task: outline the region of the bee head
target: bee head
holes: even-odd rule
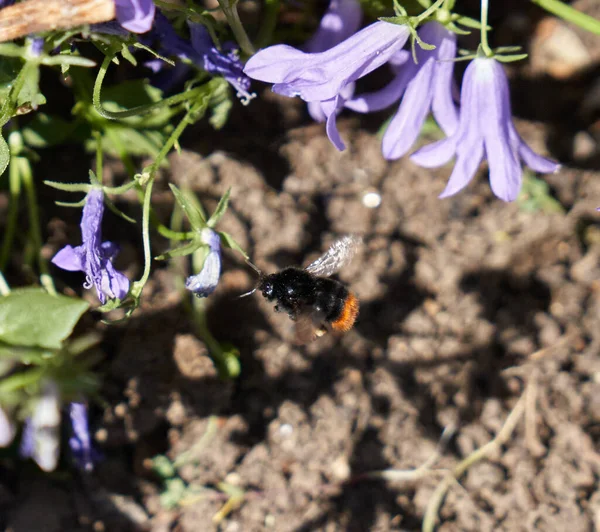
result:
[[[274,291],[274,284],[270,277],[272,276],[265,276],[260,282],[258,288],[266,299],[271,300],[275,298]]]

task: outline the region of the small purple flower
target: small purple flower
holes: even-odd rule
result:
[[[160,42],[160,52],[164,55],[176,56],[183,60],[190,61],[210,74],[222,76],[236,91],[236,95],[245,104],[256,96],[250,92],[251,80],[243,73],[243,66],[239,58],[239,51],[235,44],[230,42],[224,43],[220,50],[215,46],[207,29],[201,24],[188,22],[191,43],[179,36],[166,17],[160,11],[156,17],[153,33],[147,41],[150,45],[153,37]],[[185,65],[176,65],[175,72],[169,70],[170,78],[160,81],[166,91],[173,85],[175,80],[182,80],[188,71]],[[162,61],[153,60],[145,64],[156,73],[162,71],[167,65]]]
[[[81,220],[82,245],[75,247],[68,245],[61,249],[52,259],[52,263],[61,268],[70,271],[83,271],[86,275],[86,281],[83,287],[88,289],[95,286],[100,301],[103,305],[108,298],[122,300],[127,295],[129,288],[129,281],[125,275],[115,269],[111,262],[118,252],[118,246],[110,242],[102,242],[101,225],[104,210],[103,191],[98,188],[92,188],[88,193]]]
[[[40,397],[37,402],[32,416],[27,419],[24,426],[20,448],[20,455],[25,458],[32,457],[41,469],[47,472],[52,471],[56,468],[58,462],[60,449],[60,423],[61,419],[60,408],[60,396],[58,388],[54,382],[47,382],[44,386]]]
[[[345,104],[344,91],[351,83],[368,74],[385,63],[399,50],[404,46],[409,35],[407,26],[378,21],[368,26],[327,51],[316,53],[305,53],[287,45],[276,45],[260,51],[247,61],[244,72],[252,78],[267,82],[274,83],[272,91],[290,97],[298,96],[307,102],[321,102],[321,107],[327,118],[327,132],[331,141],[339,150],[343,150],[345,146],[339,135],[335,122],[337,111]]]
[[[35,57],[39,57],[41,54],[43,50],[44,44],[44,39],[40,37],[35,37],[31,40],[30,49],[30,53]]]
[[[460,114],[458,128],[450,137],[421,148],[411,156],[411,160],[421,166],[428,168],[441,166],[449,161],[455,154],[457,159],[448,183],[440,197],[444,198],[459,192],[470,182],[485,155],[488,160],[491,187],[495,195],[505,201],[514,201],[518,196],[522,181],[522,170],[519,158],[523,160],[527,166],[540,173],[556,172],[561,166],[551,160],[536,154],[521,138],[517,132],[512,121],[508,80],[501,64],[493,58],[481,57],[473,60],[466,69],[462,85]]]
[[[192,47],[197,55],[200,56],[202,63],[200,64],[208,74],[223,76],[226,81],[236,90],[236,95],[244,105],[248,103],[255,97],[255,94],[250,93],[251,81],[244,73],[242,64],[239,57],[239,50],[233,43],[227,42],[222,45],[220,50],[216,48],[206,27],[200,24],[188,22],[190,30]],[[197,57],[194,62],[199,63]]]
[[[116,9],[116,17],[120,25],[127,30],[133,33],[147,33],[151,28],[154,20],[155,12],[155,6],[152,0],[114,0]]]
[[[14,0],[0,0],[0,9],[14,4]]]
[[[393,81],[381,90],[357,96],[346,103],[346,107],[358,112],[366,113],[383,109],[394,103],[403,96],[399,109],[391,121],[384,135],[382,143],[382,151],[385,159],[398,159],[407,153],[418,137],[427,116],[431,110],[436,120],[446,135],[451,135],[456,129],[458,122],[458,113],[452,98],[452,89],[454,60],[456,53],[456,35],[436,21],[425,23],[417,32],[423,41],[435,46],[435,50],[425,50],[416,45],[417,64],[405,51],[401,51],[394,60],[401,65],[393,67],[398,72]]]
[[[9,445],[12,441],[14,437],[15,433],[15,428],[13,423],[5,411],[1,406],[0,409],[0,447],[5,447]]]
[[[206,297],[212,293],[216,288],[219,280],[221,269],[221,245],[220,236],[216,232],[209,228],[202,229],[201,237],[202,241],[209,247],[209,252],[206,258],[202,269],[198,274],[188,277],[184,286],[198,297]]]
[[[87,410],[85,403],[79,402],[72,402],[69,407],[70,417],[71,421],[72,435],[68,442],[77,467],[85,471],[92,471],[98,458],[98,452],[93,448],[89,430]]]
[[[362,18],[362,10],[360,4],[357,0],[331,0],[328,9],[322,18],[319,26],[313,37],[304,44],[304,51],[311,53],[316,53],[328,50],[345,40],[358,31]],[[314,101],[307,104],[309,113],[314,120],[320,122],[326,121],[327,117],[321,106],[320,102]],[[348,85],[342,99],[350,98],[354,90],[354,83]]]

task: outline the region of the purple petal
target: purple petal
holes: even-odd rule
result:
[[[212,293],[217,287],[221,270],[221,259],[220,252],[210,251],[204,262],[202,269],[198,274],[188,277],[184,286],[198,297],[206,297]]]
[[[426,168],[433,168],[441,166],[447,163],[455,154],[456,150],[457,140],[455,136],[432,143],[425,146],[416,151],[410,156],[410,160],[419,166]]]
[[[249,60],[244,70],[249,76],[260,80],[274,82],[273,91],[288,96],[299,96],[306,101],[320,101],[332,99],[347,84],[369,73],[383,64],[399,49],[406,43],[409,33],[405,26],[381,22],[377,22],[365,28],[331,49],[320,53],[306,54],[287,46],[281,45],[268,48],[259,52]]]
[[[439,198],[444,198],[452,195],[464,189],[473,177],[483,158],[484,152],[482,140],[475,133],[457,146],[457,159],[451,175],[447,184],[444,190],[439,196]]]
[[[394,79],[382,89],[368,93],[362,94],[345,103],[346,107],[356,112],[365,113],[378,111],[387,108],[401,98],[409,81],[413,78],[418,67],[412,60],[408,61]]]
[[[382,143],[382,153],[386,159],[398,159],[407,153],[419,135],[429,111],[433,94],[431,88],[434,69],[434,58],[430,57],[421,67],[415,76],[408,85],[398,111],[390,123],[384,135]]]
[[[82,220],[80,225],[81,229],[83,242],[94,249],[97,249],[100,245],[102,236],[101,229],[101,223],[104,210],[103,193],[102,189],[96,188],[92,188],[88,193],[85,204],[83,209]]]
[[[116,270],[110,261],[106,261],[100,272],[99,283],[95,278],[94,283],[100,300],[103,304],[104,302],[102,296],[106,296],[110,299],[116,299],[123,300],[129,291],[129,280],[124,274]]]
[[[456,55],[456,35],[449,31],[450,35],[445,36],[436,49],[437,60],[434,67],[432,111],[436,121],[446,135],[450,135],[454,133],[458,126],[458,112],[453,100],[453,86],[454,80],[453,75],[454,63],[452,60]]]
[[[345,150],[346,146],[341,137],[337,128],[336,119],[339,110],[343,104],[343,98],[342,100],[339,95],[331,100],[321,102],[321,107],[327,119],[326,128],[327,135],[336,148],[341,151]]]
[[[69,441],[69,445],[76,464],[79,468],[85,471],[92,471],[98,455],[92,445],[88,422],[87,408],[84,403],[76,402],[72,402],[69,408],[71,423],[72,435]]]
[[[519,155],[526,165],[535,171],[541,173],[555,173],[560,169],[561,165],[550,159],[537,154],[524,142],[517,132],[512,122],[509,126],[509,132],[511,144],[514,148],[516,146]]]
[[[316,101],[314,102],[308,102],[307,105],[308,111],[313,120],[317,122],[325,122],[327,118],[321,107],[321,102]]]
[[[511,113],[508,82],[502,65],[493,59],[483,58],[476,58],[466,70],[473,69],[479,103],[479,126],[483,134],[487,158],[489,163],[490,181],[494,194],[505,201],[514,201],[520,192],[522,171],[517,155],[510,142],[509,133],[509,125],[511,121]]]
[[[106,259],[111,260],[116,257],[120,250],[120,246],[118,244],[108,241],[106,241],[101,244],[101,256]]]
[[[351,36],[359,29],[362,17],[362,10],[360,4],[357,0],[331,0],[329,6],[320,23],[319,27],[311,39],[305,43],[304,49],[311,53],[324,51],[329,49]]]
[[[119,23],[127,30],[134,33],[146,33],[151,29],[155,14],[155,6],[152,0],[115,0],[116,16]]]
[[[75,248],[69,245],[68,245],[63,248],[52,258],[51,262],[60,268],[69,271],[85,271],[84,258],[85,253],[82,245]]]

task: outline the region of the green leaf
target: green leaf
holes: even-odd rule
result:
[[[208,227],[214,228],[225,212],[227,208],[230,195],[231,189],[230,187],[220,200],[215,210],[211,216],[207,223]]]
[[[168,251],[161,255],[155,257],[155,260],[165,260],[176,257],[180,257],[189,255],[193,253],[205,244],[202,243],[200,239],[195,239],[188,243],[187,243]]]
[[[0,129],[0,176],[2,175],[8,166],[10,159],[10,151],[8,145],[4,139],[2,135]]]
[[[52,295],[38,288],[26,288],[13,291],[0,299],[0,341],[14,345],[37,347],[52,349],[57,349],[61,347],[62,343],[72,332],[76,324],[82,315],[88,308],[89,304],[83,300],[59,295]]]
[[[524,53],[523,54],[501,55],[495,55],[494,58],[495,59],[501,62],[506,63],[514,62],[522,60],[528,57],[528,54]]]
[[[222,244],[226,247],[242,254],[245,259],[249,259],[249,257],[240,245],[227,233],[223,232],[218,232],[219,236],[220,236]]]
[[[176,200],[188,219],[193,229],[199,231],[208,225],[202,214],[190,200],[184,192],[180,191],[174,184],[169,184],[170,187],[174,195]]]

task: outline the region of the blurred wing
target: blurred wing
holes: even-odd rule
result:
[[[326,329],[324,325],[324,321],[325,315],[321,313],[309,312],[304,312],[299,314],[294,322],[294,330],[295,334],[294,343],[297,345],[304,345],[311,342],[317,338],[322,336],[326,333]]]
[[[335,273],[345,265],[349,263],[356,253],[362,243],[362,238],[355,235],[348,235],[334,242],[327,252],[318,259],[306,267],[306,271],[314,275],[319,276],[327,277]]]

